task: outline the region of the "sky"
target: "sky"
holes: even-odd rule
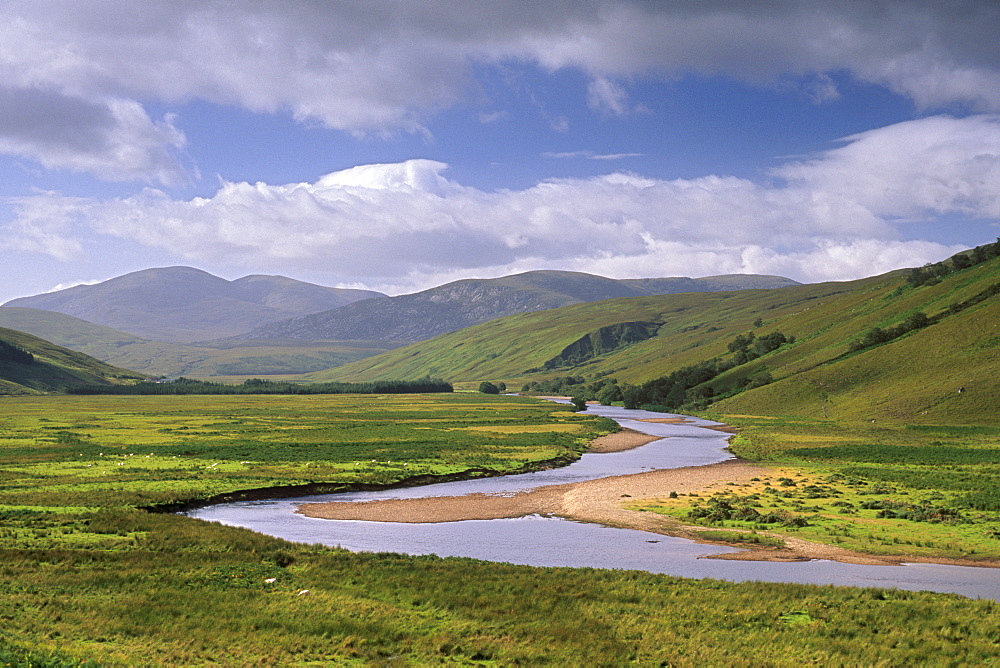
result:
[[[324,285],[405,294],[462,278],[487,278],[540,269],[572,270],[622,278],[752,273],[782,275],[804,282],[848,280],[934,261],[1000,237],[1000,4],[992,0],[671,1],[605,0],[377,1],[0,0],[0,302],[155,267],[190,265],[231,280],[250,274],[277,274]]]

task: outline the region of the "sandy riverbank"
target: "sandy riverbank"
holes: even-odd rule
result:
[[[632,429],[625,428],[618,432],[599,437],[590,443],[589,452],[605,453],[620,452],[633,449],[657,440],[663,437],[643,433]]]
[[[646,499],[664,498],[671,493],[710,493],[730,484],[740,484],[771,474],[769,468],[737,459],[709,465],[659,470],[500,494],[471,494],[462,496],[407,499],[390,499],[366,502],[334,502],[302,504],[297,512],[315,518],[409,523],[423,523],[512,518],[535,514],[558,517],[687,538],[699,541],[699,534],[707,528],[686,525],[676,519],[655,513],[632,510],[624,507]],[[792,561],[823,559],[867,565],[885,565],[919,561],[968,565],[995,566],[999,564],[952,560],[868,555],[782,535],[786,548],[756,548],[714,558],[746,560]],[[628,429],[597,439],[602,452],[613,452],[633,448],[659,438]]]

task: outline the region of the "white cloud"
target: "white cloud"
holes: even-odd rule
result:
[[[589,150],[579,150],[581,151],[563,152],[544,152],[540,155],[545,158],[560,159],[585,159],[605,161],[611,161],[636,157],[641,157],[645,154],[635,152],[625,153],[599,154]]]
[[[153,121],[138,101],[182,102],[201,100],[266,113],[287,113],[297,119],[353,133],[423,131],[424,118],[438,110],[481,95],[475,81],[476,67],[534,63],[551,70],[573,68],[586,73],[589,105],[615,116],[644,108],[631,102],[626,82],[644,77],[725,76],[758,85],[774,85],[790,77],[804,80],[803,92],[820,103],[838,95],[829,73],[841,73],[897,91],[927,108],[964,104],[983,111],[1000,111],[1000,50],[996,49],[1000,4],[989,2],[758,2],[680,0],[668,3],[614,0],[582,0],[570,3],[528,3],[506,0],[474,4],[448,0],[430,3],[211,2],[153,0],[127,5],[109,1],[17,0],[0,4],[0,83],[29,119],[36,112],[44,122],[36,130],[0,115],[0,151],[36,159],[46,166],[91,171],[103,178],[174,182],[182,173],[172,155],[184,142],[171,120]],[[54,119],[44,98],[58,102],[68,113]],[[550,120],[554,130],[566,130],[567,117]],[[499,118],[500,110],[483,116],[483,123]]]
[[[49,192],[20,200],[14,231],[36,250],[59,257],[80,245],[73,240],[87,229],[168,251],[188,260],[279,271],[290,268],[328,272],[334,280],[389,285],[458,274],[546,268],[568,268],[614,275],[699,275],[739,272],[779,273],[803,280],[844,279],[940,259],[959,248],[930,242],[902,241],[897,228],[910,220],[935,221],[951,215],[994,220],[1000,216],[1000,117],[985,116],[960,119],[934,116],[856,135],[825,153],[777,168],[773,184],[722,175],[664,181],[621,172],[592,178],[546,180],[526,189],[487,192],[448,180],[444,163],[424,159],[385,165],[365,165],[330,174],[310,184],[224,183],[213,197],[179,201],[151,188],[138,196],[102,202],[67,198]]]
[[[0,153],[34,159],[46,167],[91,173],[108,181],[143,180],[169,185],[185,181],[189,178],[177,155],[185,144],[185,136],[174,125],[172,116],[157,122],[150,119],[140,104],[132,100],[112,98],[93,101],[41,90],[0,87]]]
[[[509,118],[509,113],[505,111],[498,111],[489,113],[484,112],[479,114],[478,116],[480,123],[487,125],[495,123]]]
[[[8,201],[14,211],[14,220],[0,230],[0,249],[40,253],[62,261],[72,260],[83,256],[83,244],[77,236],[78,229],[87,224],[86,218],[95,203],[89,199],[67,197],[55,192],[45,192],[29,197],[15,198]]]
[[[817,105],[834,101],[841,97],[840,93],[832,78],[825,74],[821,73],[816,78],[809,82],[803,87],[803,91],[807,98]]]
[[[940,116],[900,123],[846,138],[843,146],[806,161],[787,164],[773,171],[797,191],[825,194],[823,203],[830,206],[859,206],[879,217],[920,218],[951,212],[978,218],[1000,218],[1000,115],[985,115],[960,119]]]
[[[604,113],[619,116],[629,113],[628,100],[628,95],[623,87],[604,77],[599,77],[594,79],[588,84],[587,93],[588,104],[591,108]]]
[[[636,157],[643,157],[643,153],[632,152],[630,153],[598,154],[594,154],[588,157],[593,160],[610,161]]]
[[[564,116],[559,116],[550,120],[549,123],[550,128],[554,131],[564,133],[569,131],[570,127],[569,120]]]

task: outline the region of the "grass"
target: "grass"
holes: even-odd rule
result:
[[[241,529],[137,508],[151,503],[204,498],[228,490],[319,481],[392,481],[418,471],[442,474],[490,465],[513,470],[558,456],[574,457],[585,441],[607,430],[607,423],[552,404],[514,398],[465,395],[394,397],[56,397],[3,399],[0,410],[0,662],[16,665],[279,665],[302,664],[373,665],[800,665],[804,663],[905,666],[930,663],[981,664],[996,662],[1000,645],[995,602],[922,592],[689,580],[641,572],[523,567],[464,559],[352,553],[338,549],[294,544]]]
[[[781,464],[771,474],[751,483],[720,488],[709,495],[679,495],[643,504],[641,509],[668,514],[689,523],[746,530],[763,530],[776,535],[789,535],[871,554],[1000,561],[1000,497],[1000,426],[975,426],[885,425],[771,416],[764,417],[742,416],[717,416],[743,429],[731,446],[736,454],[750,459]]]
[[[414,476],[455,474],[474,468],[504,473],[578,456],[597,429],[607,432],[613,423],[582,419],[563,408],[532,401],[474,395],[457,396],[406,395],[400,398],[373,395],[113,397],[8,398],[0,422],[0,454],[2,461],[0,504],[34,506],[56,499],[59,505],[86,506],[96,493],[114,498],[119,505],[145,506],[189,501],[230,491],[285,485],[325,484],[389,484]]]

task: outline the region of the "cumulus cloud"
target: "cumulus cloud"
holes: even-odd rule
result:
[[[928,108],[962,104],[981,111],[1000,111],[1000,54],[994,40],[1000,26],[1000,5],[988,2],[823,2],[684,0],[667,3],[613,0],[537,3],[503,0],[471,6],[459,1],[335,3],[290,0],[278,3],[165,0],[123,4],[109,1],[26,0],[0,4],[0,75],[7,107],[0,152],[35,158],[47,166],[90,171],[109,179],[143,178],[166,183],[178,177],[178,166],[170,155],[183,141],[170,119],[152,122],[138,101],[154,100],[175,103],[202,100],[263,113],[287,113],[297,119],[352,133],[422,132],[428,114],[479,95],[475,68],[531,63],[549,70],[576,69],[586,73],[588,104],[600,112],[618,116],[643,107],[630,101],[629,82],[642,77],[725,76],[757,85],[776,85],[789,77],[802,79],[804,94],[821,103],[839,95],[828,73],[842,73],[889,88]],[[35,130],[22,122],[35,111],[44,122]],[[552,120],[553,128],[566,129],[567,118]],[[484,123],[500,118],[498,110],[483,116]]]
[[[790,163],[774,170],[774,174],[787,180],[793,189],[804,192],[823,192],[828,204],[853,202],[878,217],[921,218],[953,211],[973,218],[1000,218],[1000,116],[984,115],[962,119],[940,116],[900,123],[846,138],[843,146],[810,160]]]
[[[185,145],[185,137],[174,125],[171,116],[156,123],[137,102],[121,99],[87,100],[41,90],[0,87],[0,153],[35,159],[46,167],[93,173],[103,179],[112,181],[143,180],[169,185],[182,182],[189,177],[178,156],[178,151]]]
[[[279,270],[286,266],[326,272],[337,281],[361,281],[373,286],[400,285],[470,272],[485,275],[540,268],[576,269],[616,276],[699,275],[742,272],[783,274],[801,280],[847,279],[939,259],[960,249],[932,242],[904,241],[899,229],[910,221],[942,221],[949,216],[994,219],[1000,215],[1000,116],[958,119],[941,116],[912,121],[852,136],[822,154],[785,163],[765,182],[722,176],[665,180],[618,172],[591,178],[546,180],[523,190],[483,191],[446,178],[447,164],[429,160],[362,166],[329,174],[310,184],[224,183],[212,197],[178,200],[152,188],[132,197],[104,201],[73,199],[49,192],[17,201],[16,229],[32,248],[58,257],[74,250],[74,225],[169,251],[189,260]]]

